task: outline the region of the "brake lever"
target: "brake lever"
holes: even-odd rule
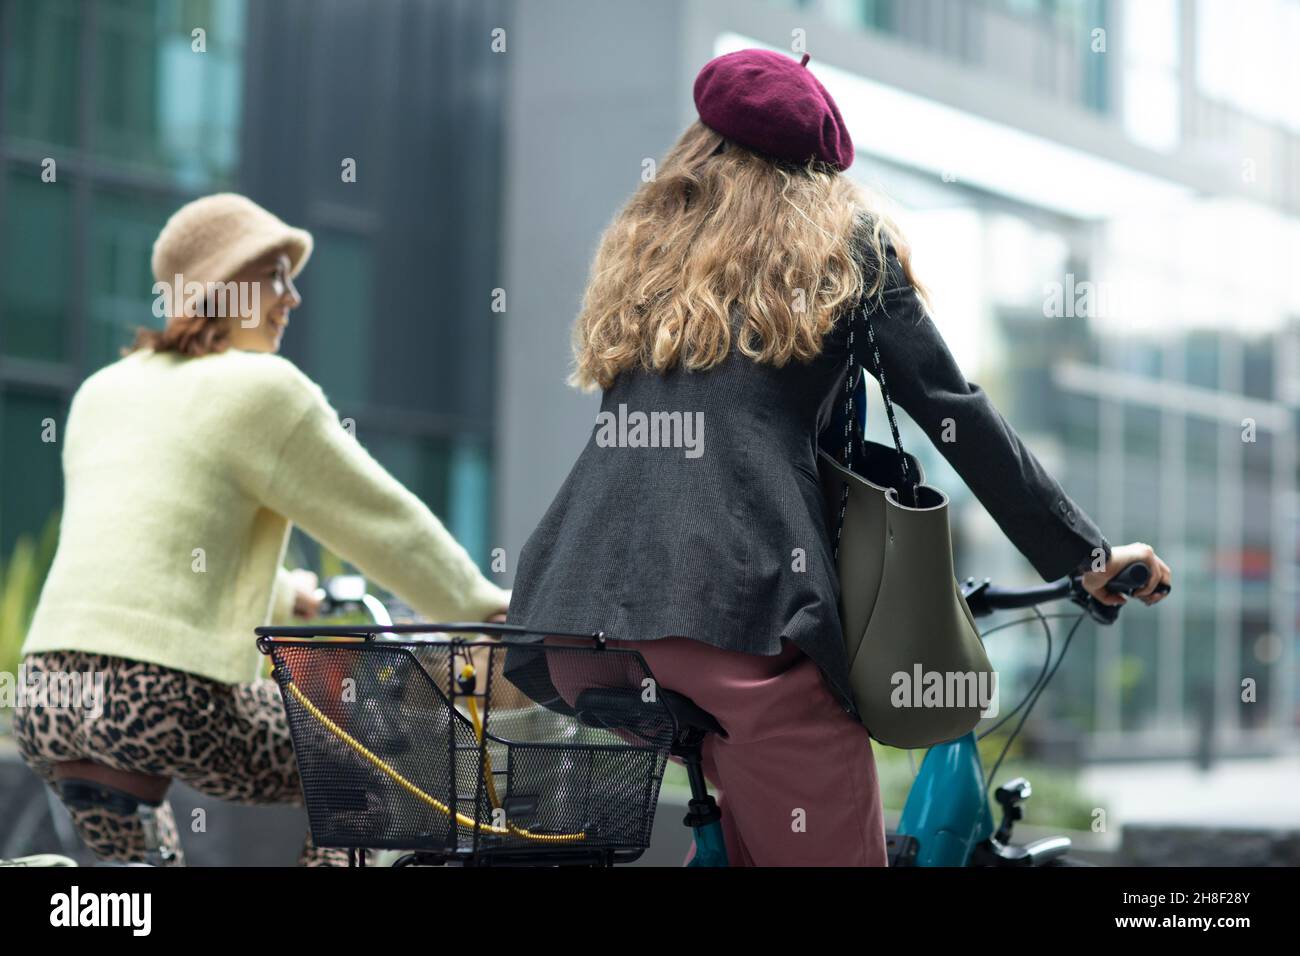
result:
[[[1070,600],[1082,608],[1094,622],[1106,626],[1113,624],[1117,619],[1123,605],[1107,605],[1100,602],[1083,588],[1082,577],[1070,577]]]
[[[1070,577],[1070,599],[1085,610],[1094,622],[1104,625],[1114,624],[1123,605],[1108,605],[1096,600],[1091,594],[1084,589],[1081,575]],[[1151,573],[1146,565],[1140,562],[1132,562],[1107,582],[1106,589],[1112,593],[1129,596],[1146,585]],[[1155,593],[1169,593],[1171,589],[1168,584],[1162,583],[1155,589]]]

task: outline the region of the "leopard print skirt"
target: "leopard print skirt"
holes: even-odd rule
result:
[[[76,651],[54,651],[28,655],[23,661],[28,686],[52,686],[58,675],[82,675],[101,690],[70,706],[67,700],[36,695],[14,711],[14,735],[25,762],[47,782],[52,782],[54,763],[85,758],[116,769],[180,779],[207,796],[247,804],[302,804],[302,789],[278,686],[269,679],[230,685],[154,664]],[[148,842],[140,815],[68,807],[80,836],[99,859],[125,862],[145,862]],[[174,864],[183,863],[183,854],[171,805],[166,800],[154,813],[163,858]],[[309,866],[347,865],[347,851],[314,847],[308,835],[299,863]]]

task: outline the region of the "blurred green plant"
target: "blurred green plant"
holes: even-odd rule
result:
[[[53,512],[38,535],[24,534],[17,538],[11,552],[7,557],[0,555],[0,672],[13,674],[18,670],[21,649],[54,554],[58,537],[59,513]]]
[[[1027,777],[1033,785],[1033,797],[1025,805],[1025,822],[1033,825],[1052,826],[1085,831],[1091,826],[1093,808],[1098,804],[1081,789],[1076,771],[1025,759],[1020,741],[1016,740],[998,770],[995,786],[1019,776]],[[914,768],[919,769],[926,752],[916,751],[910,760],[908,751],[876,745],[874,749],[884,808],[901,811],[913,781]],[[979,741],[979,751],[986,775],[1006,743],[1005,733],[998,733]]]

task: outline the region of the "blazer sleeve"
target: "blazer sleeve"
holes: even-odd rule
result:
[[[995,407],[980,386],[967,380],[949,351],[923,301],[908,282],[892,245],[888,245],[884,290],[870,312],[885,381],[892,400],[905,409],[962,478],[1008,538],[1047,582],[1089,568],[1099,547],[1109,561],[1110,545],[1093,520],[1070,499]],[[856,350],[861,362],[872,368],[865,340]],[[949,421],[954,441],[942,440]]]

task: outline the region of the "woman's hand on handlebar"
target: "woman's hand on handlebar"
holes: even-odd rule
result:
[[[309,570],[299,568],[289,572],[294,592],[293,615],[298,618],[308,620],[312,619],[319,613],[322,602],[321,598],[317,592],[318,584],[318,576]]]
[[[1105,588],[1105,584],[1128,565],[1137,562],[1145,564],[1151,572],[1147,584],[1132,595],[1148,605],[1153,605],[1163,599],[1168,593],[1152,594],[1162,584],[1172,585],[1171,570],[1149,545],[1139,542],[1113,547],[1110,559],[1104,570],[1084,572],[1081,579],[1084,589],[1099,602],[1108,605],[1123,605],[1128,600],[1124,596],[1109,593]]]

